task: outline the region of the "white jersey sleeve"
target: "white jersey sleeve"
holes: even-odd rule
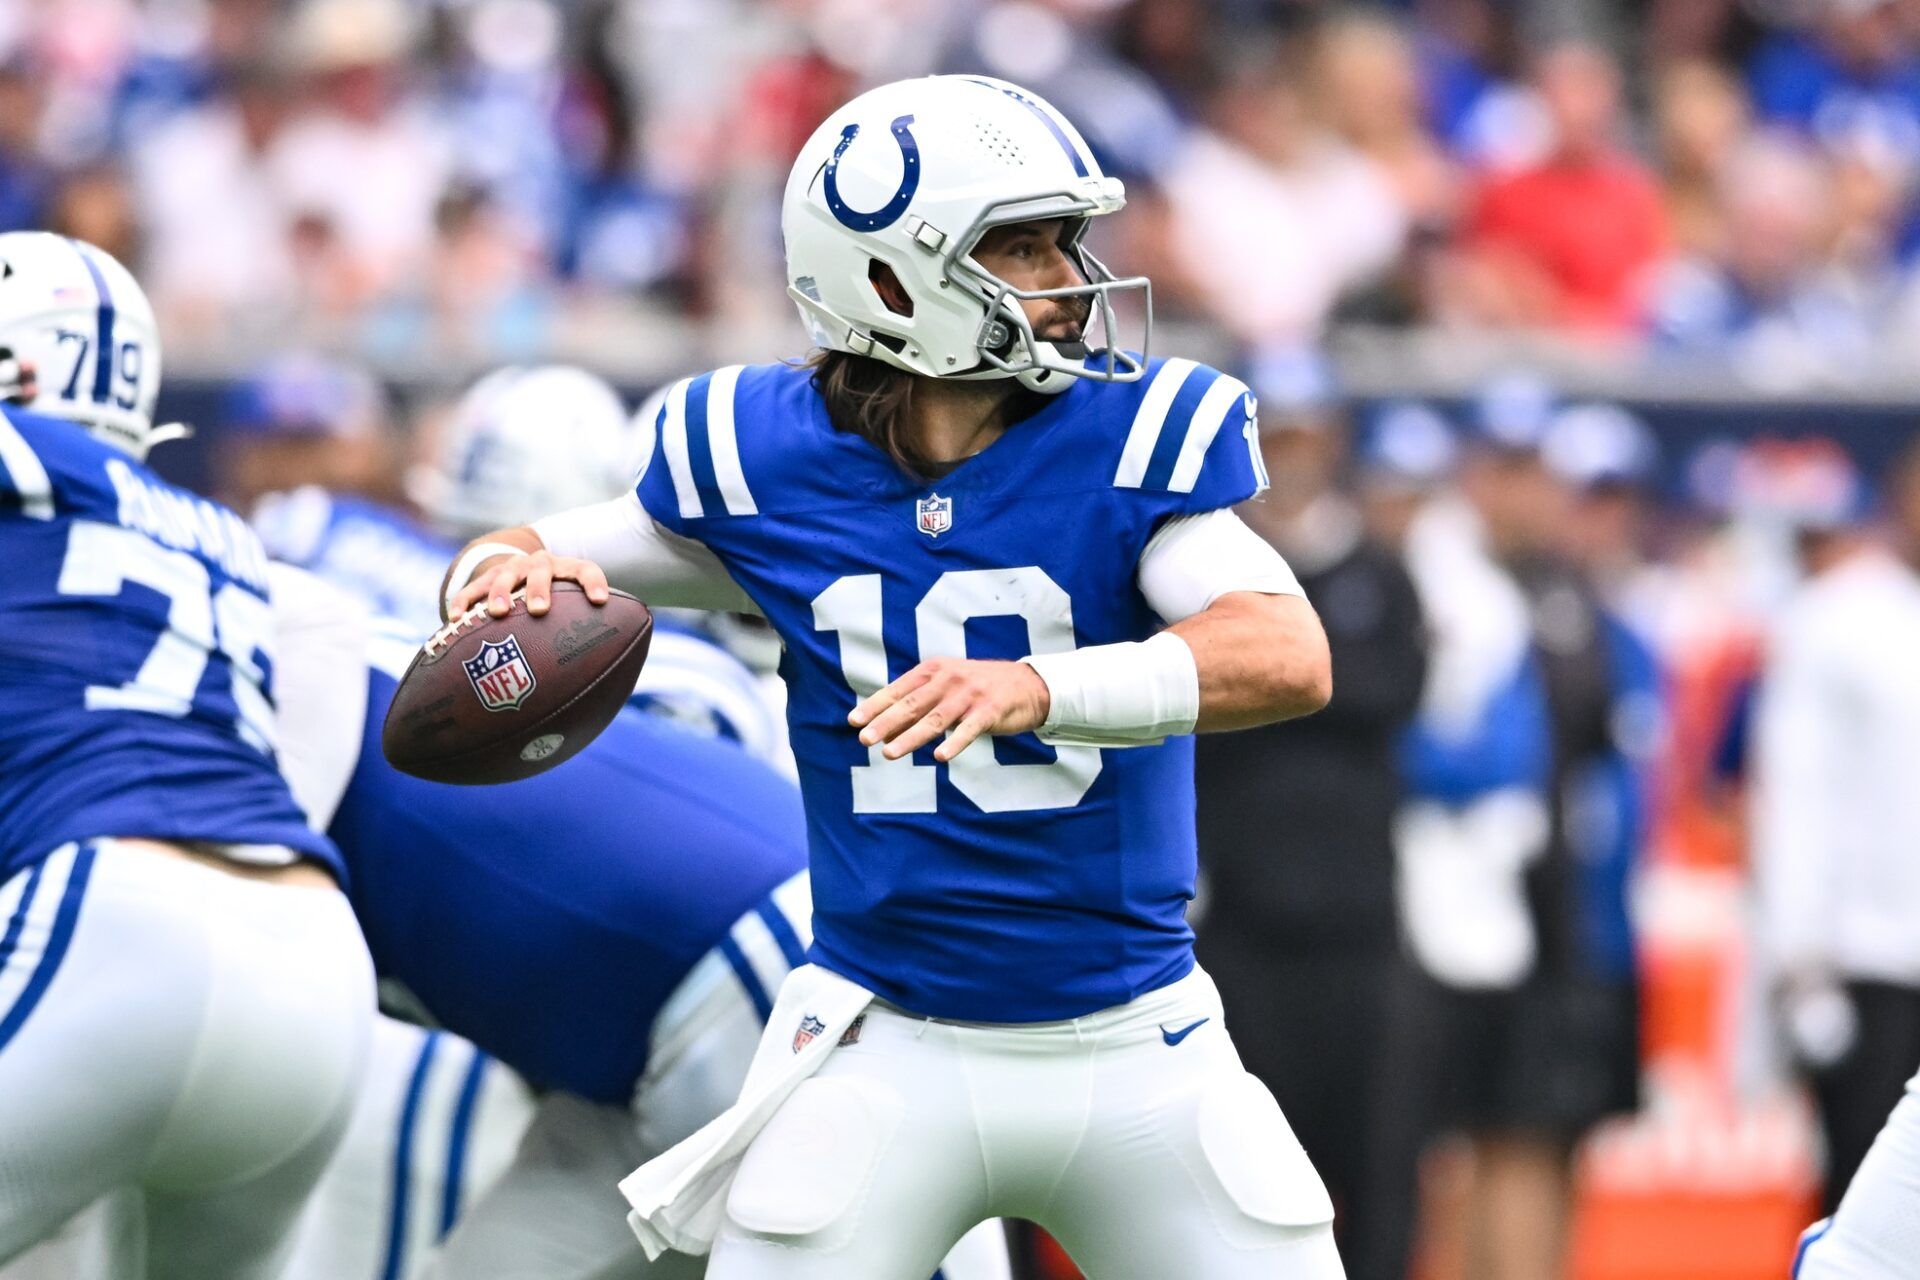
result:
[[[1140,590],[1157,615],[1170,625],[1202,612],[1223,595],[1241,590],[1276,595],[1306,595],[1293,571],[1277,550],[1257,535],[1229,508],[1167,518],[1142,550],[1136,576]]]
[[[548,516],[530,526],[554,555],[591,560],[602,568],[612,585],[652,604],[729,612],[760,613],[759,609],[732,578],[716,555],[702,544],[660,527],[644,508],[636,492],[617,499]]]
[[[371,614],[354,595],[304,570],[274,561],[268,571],[275,628],[274,670],[278,764],[291,792],[315,830],[324,831],[330,823],[356,768],[364,730],[368,691],[364,673]]]

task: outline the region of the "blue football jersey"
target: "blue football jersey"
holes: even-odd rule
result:
[[[935,483],[916,481],[871,443],[833,429],[807,370],[786,365],[727,368],[674,386],[660,415],[656,456],[638,485],[642,503],[660,525],[710,546],[784,639],[790,734],[806,799],[815,903],[814,960],[923,1015],[1001,1022],[1065,1019],[1116,1005],[1185,975],[1194,961],[1185,911],[1196,872],[1191,739],[1125,749],[1043,745],[1032,734],[982,741],[945,766],[926,749],[894,762],[859,744],[846,716],[857,701],[928,657],[1002,659],[1149,637],[1160,625],[1135,584],[1145,543],[1167,517],[1231,506],[1263,489],[1250,395],[1243,383],[1188,360],[1166,360],[1132,385],[1080,381]]]
[[[381,616],[398,620],[422,639],[440,628],[439,593],[445,573],[460,545],[429,530],[405,512],[357,495],[333,494],[313,485],[266,497],[253,514],[252,521],[270,557],[303,568],[355,595]]]
[[[270,610],[263,550],[244,522],[226,509],[167,484],[140,464],[72,424],[8,409],[0,412],[0,615],[6,638],[0,669],[0,880],[70,840],[116,835],[224,844],[287,846],[339,872],[338,854],[325,838],[311,831],[275,767]]]
[[[564,1089],[604,1103],[627,1104],[645,1063],[656,1012],[697,961],[727,938],[730,927],[806,866],[805,832],[798,789],[735,745],[690,734],[664,720],[629,707],[594,742],[562,767],[525,781],[488,788],[455,787],[409,778],[388,765],[380,749],[381,725],[413,646],[390,640],[375,642],[364,733],[358,763],[329,830],[347,860],[353,904],[381,978],[401,983],[435,1021],[472,1041],[541,1087]]]

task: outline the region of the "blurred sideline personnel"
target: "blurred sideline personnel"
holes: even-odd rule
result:
[[[346,1126],[362,1068],[374,998],[368,957],[344,894],[338,850],[308,826],[275,765],[274,642],[265,554],[239,516],[162,482],[142,465],[149,446],[171,434],[151,422],[161,358],[150,305],[125,269],[95,248],[41,232],[0,235],[0,333],[8,400],[0,416],[0,539],[8,567],[0,592],[10,656],[0,667],[0,1095],[0,1262],[15,1257],[97,1199],[115,1191],[115,1265],[158,1280],[267,1280],[282,1273],[294,1224]]]
[[[1635,1109],[1638,1098],[1638,1011],[1635,952],[1625,899],[1644,824],[1641,770],[1656,725],[1657,674],[1648,648],[1607,610],[1564,555],[1570,493],[1541,458],[1548,400],[1521,405],[1521,388],[1498,387],[1489,395],[1463,475],[1463,501],[1435,503],[1410,532],[1410,558],[1435,635],[1432,672],[1419,721],[1404,749],[1410,800],[1399,822],[1403,922],[1413,962],[1390,1021],[1375,1165],[1381,1228],[1359,1247],[1363,1277],[1400,1277],[1408,1266],[1419,1150],[1439,1133],[1462,1133],[1472,1145],[1467,1271],[1490,1280],[1561,1275],[1564,1264],[1574,1156],[1581,1138],[1603,1117]]]
[[[1284,561],[1230,512],[1265,487],[1246,386],[1186,359],[1151,360],[1093,340],[1115,345],[1116,308],[1145,300],[1145,279],[1116,280],[1081,243],[1089,221],[1124,202],[1072,126],[1049,105],[1006,82],[946,75],[882,86],[833,113],[800,151],[783,199],[789,289],[821,349],[809,363],[726,368],[676,385],[667,398],[659,452],[634,495],[495,534],[465,550],[450,575],[450,610],[504,609],[521,584],[537,611],[558,574],[603,597],[608,574],[647,600],[763,611],[786,645],[789,716],[807,805],[815,911],[811,961],[785,983],[740,1102],[714,1126],[623,1183],[648,1251],[713,1252],[711,1276],[890,1280],[925,1272],[973,1225],[1000,1214],[1033,1218],[1100,1280],[1339,1278],[1327,1193],[1266,1089],[1243,1070],[1183,915],[1195,874],[1191,730],[1248,727],[1317,710],[1330,694],[1325,637]]]
[[[614,1185],[628,1169],[688,1136],[736,1097],[778,988],[811,939],[802,810],[794,785],[732,743],[707,739],[631,706],[576,761],[529,781],[476,791],[400,775],[381,755],[379,733],[396,684],[417,649],[405,632],[357,627],[355,604],[335,589],[277,568],[287,737],[301,745],[284,760],[297,796],[338,845],[351,873],[352,899],[390,1005],[469,1040],[523,1076],[540,1094],[532,1125],[503,1177],[462,1213],[450,1197],[439,1219],[445,1240],[426,1274],[451,1280],[698,1277],[702,1262],[680,1255],[650,1266],[625,1222]],[[405,1219],[370,1203],[356,1226],[327,1239],[310,1232],[303,1273],[317,1277],[385,1276],[364,1266],[369,1236],[400,1248]],[[1003,1280],[1009,1267],[997,1224],[988,1224],[945,1269],[948,1280]],[[429,1039],[412,1067],[409,1094],[420,1091],[437,1046]],[[352,1211],[329,1206],[335,1222],[352,1220]],[[362,669],[362,684],[340,678]]]
[[[1855,501],[1853,527],[1803,532],[1800,546],[1809,578],[1788,601],[1772,634],[1756,712],[1752,822],[1761,952],[1790,1046],[1812,1083],[1828,1154],[1824,1203],[1831,1214],[1920,1057],[1920,785],[1920,578],[1920,452],[1913,452],[1891,474],[1886,491],[1892,545],[1865,535]]]
[[[1300,362],[1296,377],[1256,379],[1262,393],[1261,445],[1272,488],[1240,511],[1247,523],[1283,554],[1318,607],[1340,683],[1328,708],[1307,720],[1200,738],[1196,744],[1199,850],[1207,887],[1196,949],[1220,988],[1224,1007],[1247,1065],[1272,1090],[1330,1188],[1345,1253],[1368,1229],[1364,1183],[1381,1027],[1399,952],[1392,817],[1401,800],[1397,742],[1417,708],[1425,669],[1424,628],[1416,590],[1399,556],[1367,535],[1359,508],[1337,487],[1346,458],[1344,421],[1318,360]]]
[[[651,451],[657,401],[629,420],[616,391],[595,375],[567,366],[501,368],[476,382],[429,435],[433,439],[429,459],[408,469],[405,487],[420,516],[391,502],[306,481],[341,474],[332,461],[303,472],[296,449],[274,473],[291,488],[262,496],[252,518],[270,555],[343,587],[381,616],[403,622],[422,640],[439,627],[440,589],[447,565],[461,542],[490,529],[625,493]],[[758,756],[785,764],[785,732],[759,681],[721,645],[684,619],[657,617],[655,636],[635,695],[641,706],[709,734],[742,742]],[[246,402],[279,407],[282,417],[261,429],[296,439],[314,430],[357,438],[363,398],[326,389],[355,381],[351,370],[304,362],[263,371]]]

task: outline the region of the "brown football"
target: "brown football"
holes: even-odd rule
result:
[[[654,620],[644,603],[616,590],[605,605],[594,606],[575,582],[554,582],[549,610],[542,617],[528,615],[523,594],[515,593],[509,615],[495,619],[479,608],[450,624],[426,643],[402,677],[383,724],[382,747],[387,760],[401,772],[432,781],[465,785],[495,784],[528,778],[565,762],[605,729],[631,695],[649,649]]]

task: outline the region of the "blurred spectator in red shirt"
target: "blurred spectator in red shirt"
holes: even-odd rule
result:
[[[1462,297],[1469,319],[1499,325],[1559,327],[1603,335],[1631,330],[1641,314],[1648,276],[1663,254],[1668,234],[1661,193],[1651,172],[1616,143],[1622,124],[1621,77],[1612,59],[1598,47],[1564,43],[1545,52],[1535,64],[1533,84],[1553,126],[1553,149],[1539,165],[1487,181],[1473,202],[1463,234]]]

